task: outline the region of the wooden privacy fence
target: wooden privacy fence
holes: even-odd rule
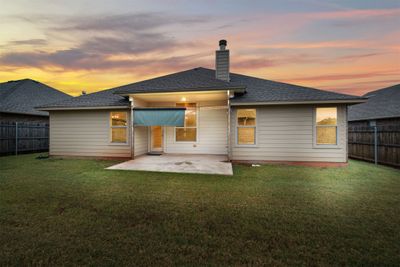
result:
[[[21,123],[11,122],[0,122],[0,155],[10,155],[14,154],[39,152],[48,151],[49,147],[49,125],[45,123],[19,122]]]
[[[383,164],[400,167],[400,126],[377,126],[359,127],[349,126],[348,133],[349,157],[373,162]]]

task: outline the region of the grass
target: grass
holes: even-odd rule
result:
[[[400,265],[400,171],[363,162],[351,161],[348,168],[316,168],[293,166],[234,166],[234,177],[221,176],[103,170],[115,161],[60,159],[36,159],[37,155],[0,157],[0,265],[20,266],[25,265],[86,265],[99,266],[122,265],[318,265]]]

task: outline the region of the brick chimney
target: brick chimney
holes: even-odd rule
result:
[[[229,57],[229,50],[226,49],[227,44],[227,40],[220,40],[219,43],[219,50],[216,51],[216,67],[215,65],[216,71],[216,78],[221,80],[228,81],[230,80],[229,73],[229,64],[230,66]]]

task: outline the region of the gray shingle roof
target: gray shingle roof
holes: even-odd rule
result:
[[[215,72],[211,70],[203,68],[196,68],[192,69],[167,75],[147,80],[126,85],[115,88],[117,94],[141,93],[156,92],[169,92],[190,91],[213,90],[226,90],[235,87],[244,87],[244,85],[236,85],[230,82],[226,82],[215,78]]]
[[[232,99],[231,103],[246,103],[269,102],[296,102],[319,101],[355,100],[361,100],[361,97],[338,93],[312,88],[279,82],[258,78],[232,73],[230,74],[231,82],[241,85],[246,85],[246,92],[243,96]]]
[[[215,78],[215,70],[203,68],[196,68],[139,82],[126,85],[103,91],[82,96],[50,105],[46,105],[46,108],[94,107],[107,106],[128,106],[129,101],[121,95],[133,93],[168,92],[215,90],[224,90],[238,88],[242,88],[246,90],[246,94],[232,98],[232,103],[280,102],[290,102],[315,101],[360,100],[360,97],[336,93],[273,81],[232,73],[230,74],[231,82],[226,82]]]
[[[43,105],[62,100],[72,98],[71,96],[39,82],[29,79],[25,79],[21,80],[0,83],[0,112],[14,113],[36,115],[48,116],[48,112],[39,111],[34,108],[39,105]]]
[[[363,96],[368,97],[368,102],[360,104],[349,107],[348,113],[348,117],[349,121],[368,120],[383,118],[389,118],[400,117],[400,84],[385,88],[370,92]]]

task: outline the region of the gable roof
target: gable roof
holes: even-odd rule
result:
[[[236,97],[231,100],[232,104],[258,103],[275,102],[273,103],[296,102],[319,101],[341,101],[360,102],[360,97],[331,92],[305,87],[262,79],[233,73],[230,74],[231,81],[227,82],[215,78],[215,70],[200,67],[134,83],[91,94],[81,96],[42,107],[43,109],[60,108],[96,107],[121,106],[129,107],[129,101],[125,96],[129,94],[144,93],[176,92],[191,91],[224,90],[245,90],[244,94]]]
[[[389,118],[400,117],[400,84],[398,84],[393,86],[385,88],[370,92],[363,96],[368,97],[368,102],[360,104],[349,107],[348,113],[348,117],[349,121],[368,120],[384,118]]]
[[[72,98],[71,96],[39,82],[29,79],[22,79],[24,80],[19,80],[0,83],[0,112],[24,114],[33,115],[48,116],[48,112],[40,111],[35,109],[36,106],[41,105],[49,104],[49,103]]]

